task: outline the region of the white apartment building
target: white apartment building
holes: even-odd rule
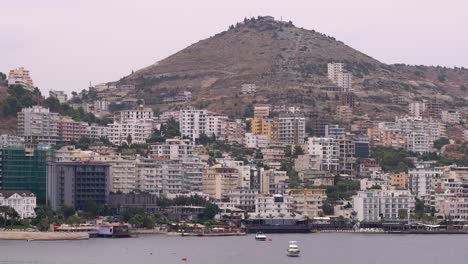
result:
[[[228,197],[230,203],[235,205],[235,207],[244,210],[248,212],[253,212],[255,209],[255,201],[258,195],[259,195],[259,191],[258,190],[254,190],[247,188],[243,189],[238,189],[231,191],[227,193],[226,197]]]
[[[166,195],[171,194],[179,194],[184,192],[184,174],[183,167],[181,163],[177,161],[170,161],[162,163],[162,193]]]
[[[0,135],[0,149],[1,147],[10,146],[23,146],[24,144],[24,138],[22,137],[10,135],[4,134],[2,135]]]
[[[202,179],[205,172],[207,168],[207,164],[201,161],[197,158],[185,158],[182,162],[183,171],[184,191],[187,192],[202,192],[203,188]]]
[[[342,72],[345,70],[344,65],[343,63],[328,63],[328,79],[329,79],[334,82],[337,78],[338,73]]]
[[[101,115],[100,114],[109,112],[109,108],[110,102],[106,100],[100,99],[102,100],[95,100],[93,103],[93,109],[94,107],[93,113],[97,115]],[[127,114],[129,115],[124,114],[124,116],[129,116],[133,115],[138,116],[135,114]],[[122,111],[121,114],[122,116]]]
[[[194,141],[199,138],[201,134],[206,134],[207,126],[208,110],[198,110],[191,108],[187,108],[189,109],[184,109],[180,110],[179,117],[180,122],[179,123],[181,135],[183,137],[188,137]]]
[[[250,188],[251,174],[251,170],[250,166],[246,165],[245,166],[243,161],[237,161],[230,159],[216,159],[216,163],[217,162],[225,167],[229,168],[233,168],[238,170],[239,177],[238,178],[238,188]]]
[[[30,218],[35,218],[36,216],[34,209],[36,208],[36,196],[32,192],[20,190],[16,191],[13,190],[9,191],[0,191],[0,206],[7,206],[13,208],[19,215],[21,219]]]
[[[337,86],[341,87],[342,92],[348,92],[352,91],[352,74],[347,72],[340,72],[337,74],[336,81]]]
[[[242,84],[241,87],[241,93],[245,95],[248,94],[255,94],[256,90],[256,85],[254,84]]]
[[[379,222],[380,220],[393,221],[407,221],[412,213],[415,209],[415,196],[408,190],[369,190],[365,191],[359,191],[353,198],[353,206],[354,210],[357,214],[357,219],[362,222]]]
[[[50,91],[49,92],[49,96],[55,98],[61,103],[66,103],[68,101],[68,97],[66,93],[64,91],[52,90]]]
[[[435,216],[443,219],[447,219],[449,218],[453,220],[464,221],[468,220],[468,196],[464,194],[437,194],[435,197]]]
[[[311,158],[311,162],[314,164],[313,168],[317,170],[330,171],[336,171],[338,170],[340,154],[340,149],[337,141],[333,138],[311,137],[308,140],[308,152]]]
[[[165,143],[151,144],[151,150],[152,156],[157,157],[163,158],[171,160],[177,160],[192,156],[193,148],[193,144],[192,146],[190,139],[185,139],[176,138],[172,139],[166,139]]]
[[[431,152],[433,148],[433,146],[432,148],[433,142],[430,141],[428,133],[424,132],[412,132],[405,135],[405,149],[408,151],[418,153],[422,153]]]
[[[327,196],[326,197],[325,189],[295,189],[289,191],[288,196],[290,197],[291,205],[292,210],[302,215],[310,218],[319,217],[323,215],[322,205]]]
[[[206,118],[205,134],[210,137],[214,135],[214,136],[219,137],[223,128],[224,122],[228,121],[228,117],[226,116],[219,115],[209,114]]]
[[[459,112],[455,110],[445,110],[447,111],[442,111],[442,113],[441,118],[444,123],[451,124],[459,124],[461,119],[461,116]]]
[[[256,148],[254,149],[262,148],[266,148],[268,144],[268,136],[266,135],[256,135],[252,133],[245,133],[244,138],[244,145],[248,148]]]
[[[114,121],[114,123],[108,125],[107,135],[110,142],[116,145],[121,145],[125,143],[129,145],[132,144],[142,144],[146,143],[146,140],[150,137],[152,133],[153,125],[152,121],[147,119],[143,119],[136,121],[126,121],[120,122]],[[131,137],[131,142],[128,142],[129,136]]]
[[[59,127],[60,117],[58,113],[53,113],[49,111],[49,109],[38,106],[34,106],[30,108],[23,108],[21,112],[18,112],[17,117],[17,121],[18,135],[24,137],[26,143],[40,144],[38,143],[46,144],[55,144],[60,141],[59,131]]]
[[[162,190],[162,166],[161,162],[151,159],[144,158],[140,158],[136,160],[136,177],[137,189],[142,192],[145,192],[153,194],[160,194]]]
[[[238,170],[234,168],[229,168],[223,167],[219,164],[216,164],[205,171],[203,176],[202,183],[203,193],[209,194],[209,197],[218,200],[220,200],[226,196],[230,192],[238,188],[239,176]]]
[[[99,140],[102,137],[107,137],[108,126],[101,126],[96,124],[92,124],[86,127],[86,136],[91,139],[95,140]]]
[[[33,91],[34,89],[34,85],[32,80],[30,76],[30,72],[23,67],[19,67],[19,68],[11,70],[10,71],[8,77],[8,86],[15,85],[19,85],[23,86],[26,90]]]
[[[130,110],[126,110],[120,111],[120,121],[124,122],[127,121],[135,121],[148,120],[152,120],[154,112],[151,108],[147,108],[143,107],[140,106]]]
[[[255,213],[260,215],[266,217],[270,215],[274,217],[277,217],[281,215],[286,216],[293,212],[292,209],[292,202],[290,196],[285,196],[277,194],[272,196],[266,195],[260,195],[256,197],[255,204]]]
[[[278,142],[283,144],[290,145],[297,145],[304,144],[304,140],[306,136],[305,129],[305,117],[279,117],[278,120],[279,125],[278,126]]]

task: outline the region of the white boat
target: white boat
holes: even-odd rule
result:
[[[292,257],[299,257],[300,251],[299,249],[296,241],[289,241],[289,246],[287,250],[287,256]]]
[[[258,232],[255,236],[255,240],[264,241],[267,239],[267,236],[263,233],[262,232]]]

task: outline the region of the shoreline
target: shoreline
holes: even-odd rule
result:
[[[71,240],[88,240],[90,237],[88,233],[82,232],[45,232],[23,231],[0,231],[0,240],[14,240],[37,241],[50,241]]]

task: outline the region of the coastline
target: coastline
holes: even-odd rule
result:
[[[17,231],[0,231],[0,240],[22,240],[31,241],[35,240],[44,241],[67,240],[86,240],[90,237],[88,233],[82,232],[39,232]]]

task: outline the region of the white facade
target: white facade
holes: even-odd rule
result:
[[[162,167],[161,162],[156,161],[151,159],[143,159],[141,158],[136,160],[136,177],[137,189],[142,192],[145,192],[153,194],[159,194],[162,190]]]
[[[279,124],[278,129],[278,139],[279,143],[281,143],[289,145],[293,145],[304,144],[304,140],[306,136],[305,129],[305,117],[280,117],[278,120]]]
[[[152,120],[153,118],[153,110],[150,108],[139,107],[130,110],[126,110],[120,111],[120,121],[124,122],[127,121],[135,121],[148,120]]]
[[[343,71],[344,71],[344,64],[342,63],[328,63],[328,79],[332,80],[334,83],[336,79],[338,74],[339,73]]]
[[[343,92],[347,92],[352,91],[352,85],[351,87],[352,81],[352,74],[347,72],[339,72],[337,75],[336,82],[337,86],[341,87],[341,88]]]
[[[210,136],[214,135],[217,137],[219,137],[223,128],[223,123],[227,121],[228,117],[227,116],[215,115],[208,115],[206,118],[205,135],[212,137]]]
[[[182,159],[187,157],[192,156],[193,149],[193,145],[192,145],[190,140],[186,139],[180,139],[177,138],[173,139],[166,139],[165,143],[151,145],[151,152],[153,156],[167,159],[171,160],[175,160]]]
[[[310,137],[308,140],[308,152],[310,156],[313,166],[316,170],[331,171],[337,171],[339,164],[340,151],[338,143],[334,138]]]
[[[272,196],[257,196],[255,203],[255,213],[265,216],[269,216],[270,215],[278,217],[280,215],[285,215],[283,216],[289,215],[292,211],[292,204],[291,197],[287,196],[279,195],[274,195]]]
[[[25,138],[16,136],[4,134],[2,135],[0,135],[0,148],[4,146],[23,146],[24,144],[24,139]]]
[[[408,182],[409,188],[413,194],[420,199],[422,199],[431,193],[433,189],[433,183],[436,179],[441,178],[444,172],[442,168],[433,168],[417,167],[419,168],[409,169],[408,174],[409,179]]]
[[[244,145],[248,148],[266,148],[268,144],[268,136],[264,135],[255,135],[252,133],[245,133],[244,140]]]
[[[152,133],[153,125],[152,121],[148,120],[141,120],[137,121],[133,121],[115,122],[112,124],[108,125],[108,129],[107,134],[108,138],[113,144],[117,145],[121,145],[124,143],[130,145],[130,142],[126,142],[130,134],[131,138],[131,144],[142,144],[146,143],[146,140],[150,137]]]
[[[18,112],[18,135],[24,137],[26,142],[30,143],[34,143],[55,144],[60,140],[59,133],[59,127],[60,117],[58,113],[52,113],[47,109],[40,106],[34,106],[30,108],[23,108],[21,112]]]
[[[255,203],[256,199],[259,194],[259,190],[253,190],[246,188],[248,189],[238,189],[230,192],[226,195],[229,199],[229,202],[235,205],[235,207],[239,208],[246,211],[250,212],[255,210]]]
[[[369,190],[367,191],[359,191],[353,198],[353,204],[354,210],[357,214],[357,220],[364,222],[377,222],[381,220],[398,221],[407,221],[412,213],[415,209],[415,196],[411,194],[409,190]]]
[[[101,161],[110,164],[110,191],[116,193],[116,192],[129,193],[133,191],[137,190],[136,164],[136,159],[132,157],[123,157],[119,155],[103,155],[94,157],[93,160],[97,161]]]
[[[416,117],[420,117],[423,113],[425,110],[425,104],[422,102],[413,102],[409,103],[409,109],[410,115]]]
[[[13,208],[19,215],[21,219],[28,218],[32,218],[37,217],[35,213],[34,208],[36,208],[36,196],[29,191],[0,191],[0,206],[7,206]]]
[[[191,108],[189,109],[184,109],[180,110],[179,117],[180,122],[179,123],[181,135],[184,137],[188,137],[194,141],[194,140],[199,138],[201,134],[206,134],[207,124],[207,118],[208,114],[207,110],[198,110]]]
[[[449,110],[447,111],[442,111],[442,113],[441,118],[444,123],[451,124],[459,124],[461,119],[461,116],[459,112],[454,110]]]
[[[94,124],[91,125],[87,126],[86,131],[86,136],[91,139],[95,140],[99,140],[102,137],[107,137],[108,126],[101,126]]]

